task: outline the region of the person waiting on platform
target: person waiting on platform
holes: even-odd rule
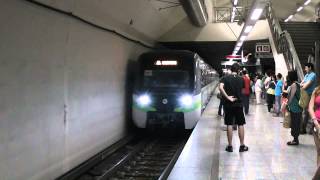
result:
[[[246,70],[243,70],[243,77],[242,75],[244,83],[244,88],[242,89],[243,101],[244,110],[245,114],[248,114],[249,112],[249,107],[250,91],[250,76],[249,78],[248,74]]]
[[[256,102],[257,106],[259,104],[261,104],[261,100],[262,84],[261,77],[262,76],[258,75],[256,77],[255,86],[255,90]]]
[[[268,84],[268,88],[266,93],[267,95],[267,104],[268,112],[271,112],[272,107],[273,108],[275,96],[275,89],[276,85],[275,84],[275,76],[273,75],[271,75],[271,79]]]
[[[282,87],[283,87],[282,74],[280,73],[278,73],[276,77],[277,79],[277,81],[275,89],[275,115],[278,116],[280,115],[281,103]]]
[[[297,81],[298,81],[298,76],[296,71],[289,71],[288,74],[288,79],[291,83],[291,86],[288,87],[288,96],[287,109],[290,113],[291,121],[290,129],[291,127],[291,135],[292,135],[294,139],[293,140],[288,142],[287,145],[299,145],[299,139],[298,139],[300,132],[300,125],[302,117],[302,109],[299,105],[300,93],[300,86]]]
[[[262,82],[263,82],[263,86],[265,87],[263,87],[265,99],[267,98],[266,92],[269,86],[269,82],[271,81],[271,70],[267,70],[267,72],[266,72]]]
[[[313,134],[317,152],[317,166],[318,168],[316,174],[317,179],[319,179],[320,177],[320,86],[318,86],[312,93],[309,105],[309,114],[313,121],[314,125],[314,129]]]
[[[306,75],[305,75],[303,80],[300,85],[302,90],[306,91],[306,92],[309,96],[309,98],[317,85],[316,78],[316,74],[312,71],[314,71],[314,65],[311,63],[306,63],[305,66]],[[302,122],[301,133],[304,134],[307,132],[307,126],[309,119],[308,107],[307,106],[305,110],[304,108],[304,117]],[[312,132],[311,129],[308,129],[309,134],[310,133]]]
[[[239,152],[248,151],[248,147],[244,144],[244,131],[245,117],[243,111],[242,99],[242,94],[241,92],[244,85],[243,79],[237,74],[240,67],[238,63],[234,63],[231,67],[232,74],[228,75],[222,78],[219,85],[219,89],[223,99],[224,99],[224,107],[225,113],[224,122],[227,127],[227,131],[228,145],[225,150],[229,152],[233,152],[232,141],[232,137],[233,131],[232,127],[233,123],[238,125],[238,132],[241,146],[240,144]]]

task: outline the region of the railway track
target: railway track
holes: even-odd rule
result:
[[[88,164],[86,168],[81,166],[61,177],[57,180],[75,179],[80,180],[102,180],[106,179],[115,180],[143,180],[166,179],[170,173],[184,146],[191,132],[181,133],[177,136],[170,136],[162,137],[153,135],[153,136],[146,138],[142,138],[147,135],[133,139],[121,147],[111,153],[106,153],[103,157],[97,158],[101,160],[95,162],[93,166],[92,162],[89,169]]]

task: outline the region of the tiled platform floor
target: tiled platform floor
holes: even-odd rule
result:
[[[227,138],[226,133],[223,129],[223,118],[221,118],[220,148],[219,159],[219,179],[224,180],[238,179],[249,180],[276,180],[311,180],[316,168],[316,151],[312,135],[299,135],[300,145],[298,146],[290,146],[286,145],[286,142],[292,140],[289,129],[284,129],[282,126],[282,117],[273,117],[272,114],[268,113],[266,105],[252,105],[252,102],[250,105],[250,112],[246,119],[247,123],[245,127],[245,144],[249,146],[249,151],[247,152],[239,153],[239,144],[238,132],[234,130],[233,137],[233,145],[234,151],[231,153],[224,151],[227,144]]]

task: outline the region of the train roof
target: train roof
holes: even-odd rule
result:
[[[196,53],[191,51],[185,50],[155,50],[157,51],[152,51],[144,53],[140,56],[140,59],[144,59],[150,57],[155,57],[164,56],[168,57],[172,56],[179,57],[194,58],[196,56],[200,56]]]

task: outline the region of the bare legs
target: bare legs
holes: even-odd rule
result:
[[[313,180],[316,180],[320,178],[320,141],[318,137],[317,132],[314,132],[313,134],[315,143],[317,150],[316,148],[317,152],[317,167],[318,167],[316,172],[313,178]]]
[[[244,145],[244,127],[243,125],[239,125],[238,128],[238,133],[240,141],[240,145]],[[233,130],[232,126],[233,127],[232,125],[228,125],[227,127],[227,131],[228,145],[231,146],[232,146],[232,138]]]
[[[238,133],[240,141],[240,145],[244,145],[244,126],[242,125],[240,126],[238,126]]]

